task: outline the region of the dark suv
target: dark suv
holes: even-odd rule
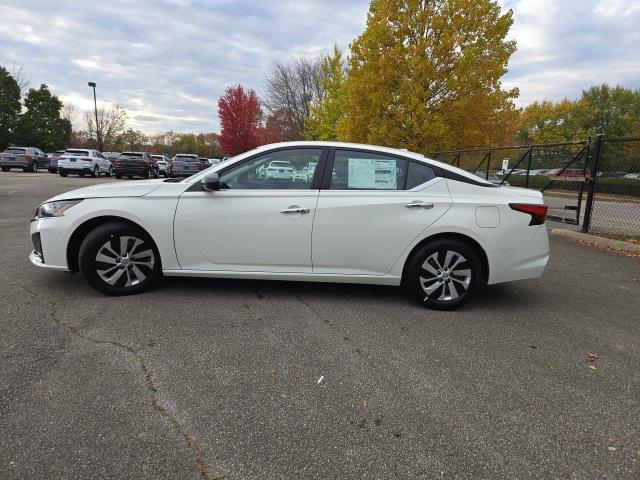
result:
[[[189,176],[210,167],[212,165],[205,159],[201,158],[197,155],[193,154],[176,154],[171,162],[169,169],[169,177],[185,176]]]
[[[44,152],[37,148],[33,147],[10,147],[0,154],[0,167],[4,172],[8,171],[12,168],[19,168],[26,172],[32,172],[37,173],[39,168],[47,168],[49,164],[49,160]]]
[[[131,179],[134,175],[146,178],[158,178],[159,174],[159,168],[157,162],[146,152],[124,152],[116,159],[112,160],[112,164],[114,168],[116,178],[121,179],[124,175]]]

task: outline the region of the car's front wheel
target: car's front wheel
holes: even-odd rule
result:
[[[481,262],[477,253],[465,243],[455,239],[437,239],[422,246],[412,255],[405,273],[405,285],[412,296],[429,308],[440,310],[447,310],[457,308],[469,299],[478,285],[482,281],[481,268]]]
[[[83,276],[92,287],[101,292],[110,295],[124,295],[142,292],[152,286],[161,277],[161,266],[158,251],[150,238],[142,231],[125,223],[116,222],[101,225],[87,235],[81,246],[79,253],[79,268]]]
[[[91,174],[91,177],[94,178],[98,178],[100,174],[99,167],[96,165],[93,170]]]

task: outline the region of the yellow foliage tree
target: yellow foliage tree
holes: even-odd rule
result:
[[[386,145],[421,151],[476,145],[493,145],[503,143],[513,134],[517,117],[513,102],[519,93],[517,89],[503,90],[500,79],[507,71],[508,60],[516,48],[515,41],[505,40],[513,21],[511,10],[503,14],[496,1],[486,0],[372,0],[365,30],[351,45],[348,76],[345,85],[344,114],[338,125],[339,136],[344,140]]]

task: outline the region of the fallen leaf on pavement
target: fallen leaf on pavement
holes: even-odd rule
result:
[[[587,367],[593,370],[597,370],[597,369],[594,365],[590,365]]]
[[[610,451],[615,451],[618,449],[615,447],[609,446],[606,448]]]
[[[594,352],[587,352],[585,355],[588,361],[595,361],[599,359],[599,357],[598,353]]]

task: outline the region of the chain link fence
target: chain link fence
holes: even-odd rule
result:
[[[640,138],[606,139],[599,135],[594,142],[590,140],[560,143],[488,148],[478,148],[426,153],[429,157],[461,168],[497,184],[536,189],[542,192],[549,209],[549,219],[581,226],[584,232],[600,233],[615,236],[640,238]]]

